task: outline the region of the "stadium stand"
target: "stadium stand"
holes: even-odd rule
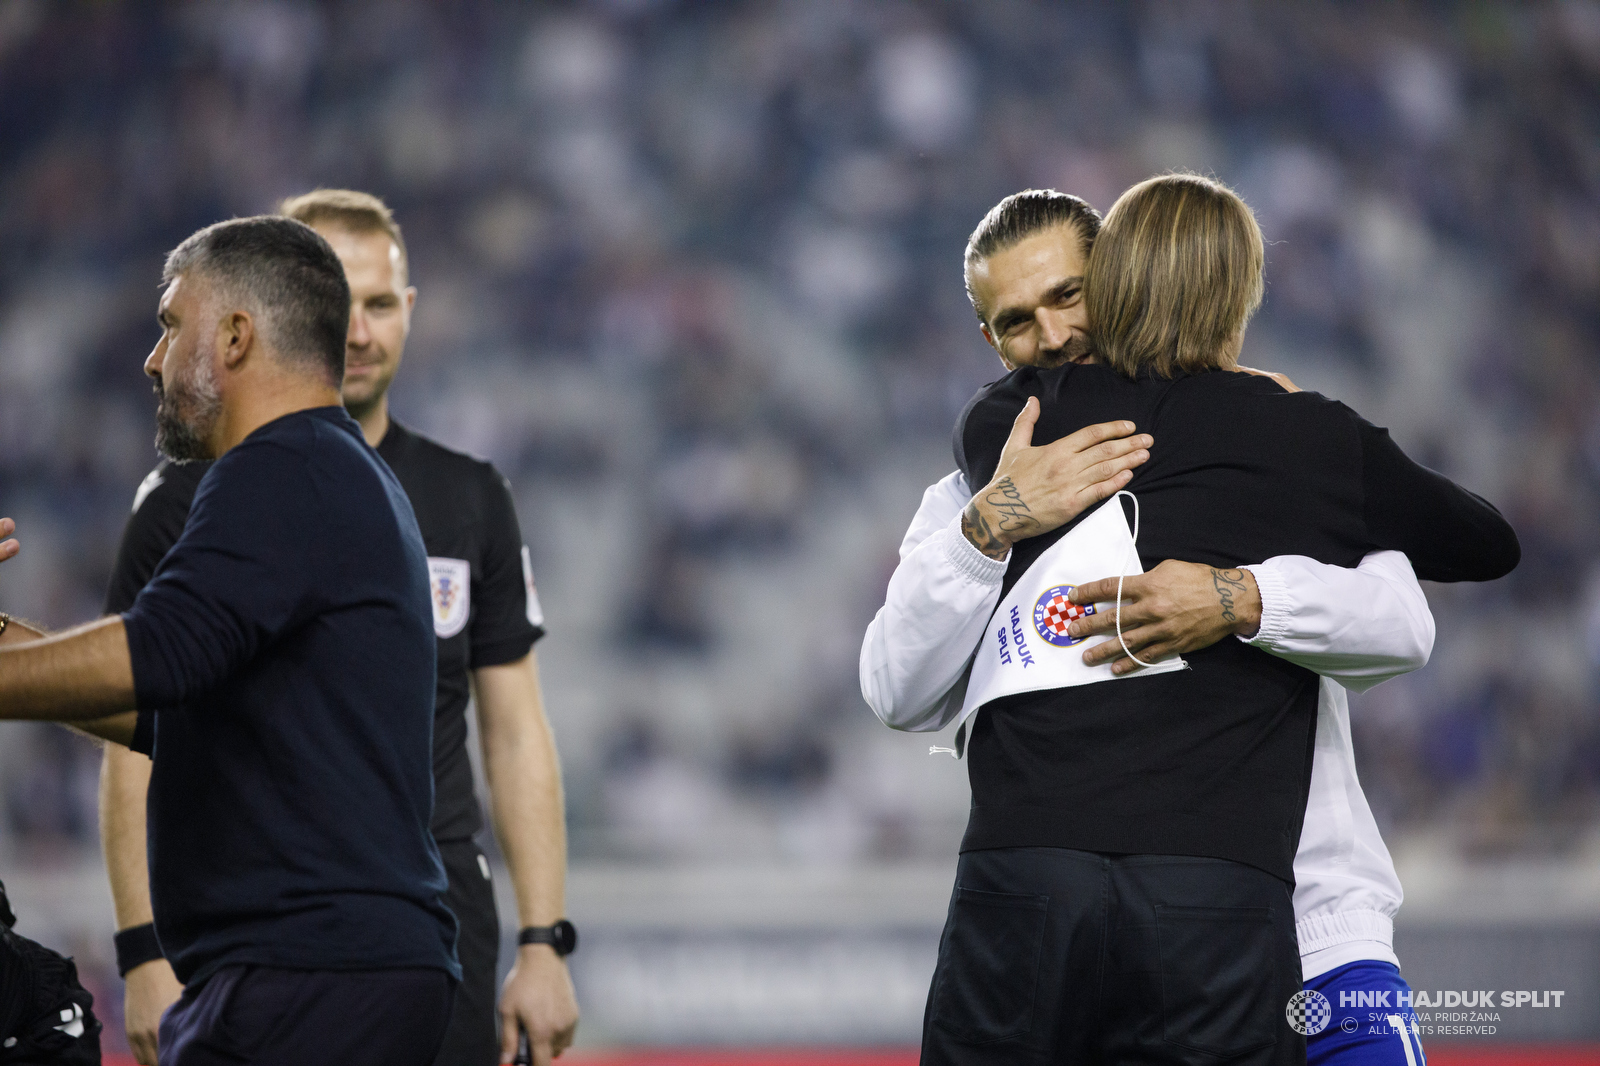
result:
[[[1208,5],[776,3],[749,5],[607,0],[559,7],[410,0],[388,4],[0,5],[0,510],[18,519],[24,554],[0,570],[6,608],[54,624],[95,614],[133,491],[152,462],[151,397],[138,365],[157,335],[148,314],[162,252],[194,228],[320,184],[373,189],[404,218],[421,294],[394,411],[424,432],[492,459],[513,481],[552,635],[541,651],[548,702],[566,766],[574,861],[573,898],[659,870],[842,870],[834,898],[873,897],[876,874],[944,884],[967,806],[962,767],[878,726],[856,694],[855,655],[922,487],[952,468],[947,433],[963,401],[998,372],[962,295],[958,259],[967,231],[997,198],[1024,186],[1057,186],[1105,208],[1126,184],[1170,167],[1215,172],[1256,207],[1269,243],[1268,294],[1244,358],[1347,401],[1423,460],[1503,505],[1524,546],[1517,573],[1492,585],[1428,588],[1440,633],[1430,666],[1351,701],[1364,786],[1414,892],[1399,946],[1444,981],[1458,929],[1532,923],[1531,972],[1559,968],[1562,947],[1600,939],[1600,904],[1586,888],[1600,857],[1600,191],[1600,8],[1588,1],[1456,5],[1229,2]],[[36,935],[70,947],[104,1014],[120,1004],[95,850],[95,753],[58,729],[12,726],[0,733],[0,877],[28,889]],[[1593,999],[1523,1038],[1600,1039],[1600,978]],[[912,969],[889,922],[881,965]],[[647,907],[648,888],[607,898]]]

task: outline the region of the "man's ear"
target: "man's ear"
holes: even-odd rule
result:
[[[1018,368],[1006,356],[996,341],[986,322],[980,325],[980,330],[986,342],[993,348],[1008,372]]]
[[[235,370],[240,367],[253,348],[256,337],[253,317],[247,311],[233,311],[223,317],[218,327],[217,346],[226,369]]]

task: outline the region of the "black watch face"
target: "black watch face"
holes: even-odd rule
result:
[[[571,954],[577,948],[577,932],[575,927],[570,921],[563,919],[551,926],[552,946],[558,955],[563,956]]]

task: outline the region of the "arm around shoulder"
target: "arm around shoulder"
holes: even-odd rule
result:
[[[1442,475],[1414,462],[1394,443],[1387,431],[1356,418],[1363,458],[1364,516],[1369,536],[1376,547],[1404,551],[1419,578],[1442,582],[1495,580],[1506,575],[1520,562],[1520,544],[1513,528],[1492,504]]]

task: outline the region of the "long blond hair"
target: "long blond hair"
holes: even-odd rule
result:
[[[1100,354],[1113,368],[1131,377],[1146,369],[1159,376],[1235,367],[1246,324],[1262,301],[1264,250],[1260,229],[1251,210],[1232,190],[1213,180],[1189,173],[1150,178],[1127,190],[1109,211],[1091,252],[1086,269],[1084,295],[1090,330]]]

